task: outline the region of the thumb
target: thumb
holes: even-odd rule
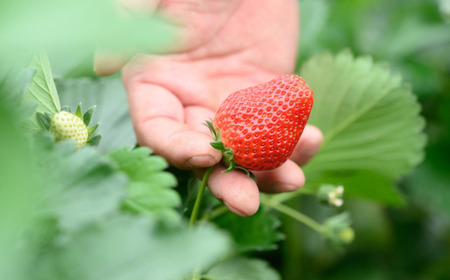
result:
[[[94,70],[97,75],[102,76],[107,76],[112,75],[119,71],[129,60],[131,58],[132,54],[121,53],[102,50],[95,52],[94,59]]]

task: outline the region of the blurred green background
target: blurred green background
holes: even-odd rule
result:
[[[407,204],[401,208],[394,208],[359,200],[347,200],[346,205],[352,216],[356,239],[344,255],[338,255],[317,245],[317,236],[301,226],[292,224],[286,219],[284,226],[287,232],[302,232],[295,241],[286,241],[284,253],[290,264],[282,264],[285,279],[450,279],[450,0],[301,0],[302,32],[298,61],[299,66],[313,54],[327,50],[336,53],[343,49],[349,49],[357,56],[371,55],[378,62],[383,62],[402,75],[406,83],[410,84],[422,107],[422,115],[427,119],[426,132],[428,140],[424,162],[399,183],[402,192],[405,196]],[[318,217],[322,214],[314,202],[304,198],[300,205],[305,213]],[[298,252],[293,252],[292,248],[298,248]]]

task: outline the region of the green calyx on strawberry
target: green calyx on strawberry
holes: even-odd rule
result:
[[[101,138],[100,134],[92,137],[99,124],[90,127],[88,126],[96,106],[89,108],[83,115],[80,104],[78,106],[75,113],[71,113],[70,107],[63,107],[61,111],[53,115],[40,113],[37,113],[37,117],[43,127],[54,135],[56,141],[60,141],[71,140],[75,142],[77,150],[87,144],[93,145],[97,146]]]
[[[210,142],[211,146],[218,150],[222,152],[222,159],[224,163],[228,166],[228,169],[223,172],[228,172],[235,169],[240,169],[245,172],[249,176],[251,175],[248,169],[243,167],[239,165],[236,165],[233,159],[234,153],[232,149],[228,147],[225,147],[222,141],[221,142],[221,137],[220,130],[217,129],[211,121],[206,121],[206,124],[210,130],[213,136],[214,140],[214,142]]]
[[[280,166],[290,157],[303,131],[309,117],[313,103],[313,91],[308,87],[303,79],[295,75],[284,75],[262,84],[240,90],[228,96],[220,106],[212,122],[208,121],[207,125],[211,131],[214,139],[211,145],[222,152],[224,163],[229,167],[225,172],[238,168],[247,171],[269,170]]]

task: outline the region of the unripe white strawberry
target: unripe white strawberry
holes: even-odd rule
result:
[[[61,111],[53,116],[51,119],[50,127],[50,131],[55,137],[57,141],[67,140],[71,140],[75,141],[77,150],[83,146],[87,143],[89,135],[87,126],[86,125],[81,118],[71,113],[65,111]]]

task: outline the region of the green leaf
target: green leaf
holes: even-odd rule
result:
[[[2,43],[0,47],[0,54],[2,58],[7,54],[17,51],[31,51],[39,47],[47,49],[49,53],[56,54],[61,57],[62,63],[66,60],[73,63],[73,58],[83,59],[87,55],[91,56],[98,47],[113,49],[128,50],[133,47],[150,51],[163,50],[169,43],[173,43],[174,26],[153,15],[121,16],[117,9],[119,5],[107,0],[99,0],[94,2],[87,0],[82,0],[63,4],[56,0],[42,0],[38,2],[27,0],[9,1],[0,12],[0,39]]]
[[[149,188],[148,184],[135,182],[129,184],[127,193],[132,201],[145,207],[148,211],[156,211],[162,208],[169,208],[179,206],[180,202],[180,198],[176,192],[172,191],[168,191],[164,188]],[[158,182],[162,183],[167,182],[168,177],[161,176],[161,179],[165,179]]]
[[[214,148],[220,151],[224,151],[225,149],[223,142],[211,142],[210,145]]]
[[[61,107],[61,111],[65,111],[71,113],[71,109],[70,106],[66,105],[64,105]]]
[[[151,150],[147,148],[138,148],[133,150],[129,147],[125,147],[110,154],[109,157],[115,161],[122,172],[126,173],[130,181],[127,188],[127,198],[125,203],[128,208],[134,212],[165,218],[172,218],[176,220],[181,218],[173,209],[181,204],[180,196],[172,189],[177,183],[173,174],[163,171],[168,165],[164,159],[158,156],[149,156]]]
[[[36,201],[38,200],[43,189],[43,185],[39,179],[40,175],[39,171],[33,163],[36,161],[36,155],[30,147],[26,137],[21,133],[17,116],[18,113],[17,108],[12,102],[6,100],[7,98],[6,94],[0,86],[0,188],[0,260],[0,279],[9,279],[14,280],[31,279],[28,268],[37,252],[35,247],[31,246],[22,246],[25,242],[21,238],[24,230],[31,222],[36,210]],[[42,229],[37,226],[33,226],[33,231],[37,232]]]
[[[76,110],[74,114],[76,116],[80,118],[81,119],[83,119],[83,115],[81,107],[81,102],[76,108]]]
[[[328,53],[316,56],[304,65],[300,74],[314,91],[314,104],[309,123],[315,125],[321,129],[324,135],[324,142],[318,154],[305,168],[305,174],[314,177],[314,173],[331,172],[340,172],[344,174],[349,171],[366,171],[375,173],[390,180],[395,180],[411,171],[423,158],[423,149],[425,142],[425,137],[423,133],[424,119],[419,115],[420,107],[410,89],[402,84],[400,77],[391,73],[387,67],[380,64],[376,64],[368,57],[354,58],[350,53],[345,51],[334,57]]]
[[[233,280],[237,279],[242,280],[277,280],[281,279],[280,275],[264,261],[258,259],[240,258],[236,258],[220,263],[209,270],[205,278],[213,280]]]
[[[39,112],[38,111],[37,116],[39,122],[45,130],[49,130],[50,128],[51,122],[51,118],[50,118],[45,114],[43,114]]]
[[[106,279],[111,280],[144,279],[160,280],[175,279],[182,279],[200,267],[208,267],[220,258],[227,250],[230,245],[229,238],[222,232],[209,226],[205,226],[194,230],[189,230],[185,227],[172,230],[161,231],[155,221],[151,219],[118,215],[85,227],[63,242],[56,243],[41,256],[40,265],[37,275],[43,280],[70,279]]]
[[[95,110],[96,106],[95,105],[93,106],[86,111],[83,116],[83,121],[86,125],[87,126],[88,126],[91,120],[93,114]]]
[[[261,206],[257,213],[249,217],[241,217],[233,213],[228,212],[218,217],[214,221],[218,226],[229,231],[232,235],[236,245],[236,249],[239,251],[250,251],[254,250],[258,251],[271,250],[278,248],[276,242],[280,241],[283,237],[283,236],[278,230],[280,223],[279,219],[271,213],[264,207]]]
[[[220,130],[217,129],[214,125],[212,119],[204,121],[206,126],[207,126],[211,133],[215,142],[221,142]]]
[[[88,144],[96,147],[97,146],[99,145],[100,141],[102,138],[102,136],[101,135],[97,135],[91,138],[87,141]]]
[[[101,123],[97,131],[97,133],[102,135],[102,140],[98,147],[102,153],[107,153],[112,152],[125,146],[133,146],[137,143],[131,120],[129,115],[128,104],[122,81],[119,77],[107,77],[109,78],[92,79],[84,78],[61,80],[56,83],[58,91],[62,104],[67,104],[74,108],[81,102],[86,108],[97,106],[95,113],[92,117],[91,123]]]
[[[20,99],[27,90],[32,81],[34,74],[35,76],[36,69],[32,67],[28,67],[29,60],[25,62],[23,57],[10,57],[7,59],[3,60],[0,66],[0,91],[5,99],[5,101],[7,100],[19,103]]]
[[[92,136],[95,132],[99,126],[99,123],[96,124],[88,127],[88,138],[91,138]],[[97,136],[99,136],[98,134]]]
[[[73,143],[61,143],[52,148],[43,151],[41,157],[43,169],[41,174],[45,174],[46,180],[48,187],[43,199],[40,213],[46,215],[50,215],[57,218],[61,227],[67,230],[75,230],[90,222],[97,221],[118,210],[121,202],[125,197],[125,187],[128,182],[128,178],[123,174],[116,172],[112,161],[107,158],[102,157],[92,148],[86,147],[76,152],[72,149]]]
[[[35,108],[35,112],[55,114],[60,111],[60,102],[53,79],[51,70],[47,55],[43,52],[39,52],[34,55],[30,66],[36,68],[36,73],[33,78],[33,80],[28,89],[23,97],[23,101],[25,104],[30,103],[36,106]],[[41,130],[37,119],[34,114],[27,124],[25,124],[25,128],[29,130]]]
[[[10,56],[2,60],[0,64],[0,95],[4,104],[7,102],[11,106],[16,109],[15,117],[18,123],[21,125],[34,115],[34,104],[21,104],[22,98],[31,83],[36,72],[36,69],[28,66],[30,58],[26,56],[23,55],[19,56]]]
[[[134,149],[130,147],[124,147],[114,152],[109,155],[112,159],[116,161],[118,165],[120,170],[124,171],[134,181],[147,182],[151,182],[155,179],[154,175],[166,168],[168,165],[167,161],[161,157],[157,156],[150,156],[151,149],[145,147],[141,147]],[[172,180],[166,185],[170,187],[175,185],[177,181]]]

